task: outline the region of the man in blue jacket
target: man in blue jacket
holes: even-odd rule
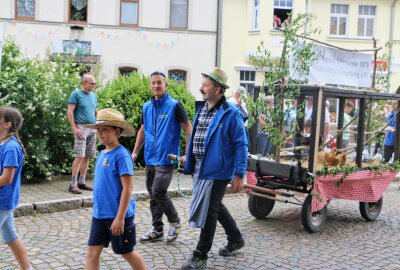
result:
[[[186,142],[188,142],[191,133],[192,127],[187,115],[182,104],[178,101],[170,97],[167,91],[167,85],[165,74],[156,70],[151,75],[151,89],[153,93],[153,97],[143,105],[142,114],[142,123],[137,135],[136,142],[131,156],[135,159],[144,143],[144,152],[146,168],[146,186],[150,196],[150,208],[152,216],[152,229],[146,234],[140,238],[140,242],[151,242],[164,239],[162,216],[166,214],[170,227],[168,232],[167,243],[171,242],[175,240],[180,232],[181,224],[176,210],[171,200],[166,193],[171,181],[174,167],[166,155],[171,154],[179,156],[179,144],[182,128],[186,134]],[[186,156],[181,156],[183,162]]]
[[[247,157],[248,143],[243,120],[239,109],[227,101],[224,95],[225,89],[230,87],[226,85],[227,77],[225,71],[215,67],[210,73],[202,73],[203,77],[200,91],[205,102],[197,107],[194,122],[194,127],[190,140],[185,165],[185,174],[193,174],[193,189],[192,200],[189,213],[189,225],[193,228],[201,228],[200,238],[191,258],[182,265],[181,269],[202,269],[206,267],[207,259],[207,254],[211,249],[218,220],[224,229],[227,235],[228,242],[226,246],[219,249],[219,255],[228,256],[244,246],[244,239],[234,220],[222,202],[228,183],[230,183],[234,192],[240,191],[243,187],[243,179],[247,163]]]

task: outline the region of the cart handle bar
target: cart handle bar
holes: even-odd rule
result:
[[[254,192],[253,193],[252,191],[248,193],[254,196],[263,198],[276,201],[280,202],[293,204],[298,205],[302,205],[301,203],[291,202],[292,201],[279,199],[278,198],[266,195]]]
[[[244,188],[248,188],[254,190],[264,193],[270,194],[283,196],[286,197],[294,197],[294,194],[290,193],[283,192],[270,189],[256,186],[252,185],[245,184],[244,187]]]

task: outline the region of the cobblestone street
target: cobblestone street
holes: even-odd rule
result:
[[[391,183],[384,196],[384,205],[380,217],[374,222],[364,222],[359,213],[357,202],[333,200],[328,207],[328,216],[326,224],[321,233],[310,234],[302,228],[300,215],[301,207],[278,203],[268,218],[261,220],[254,219],[247,209],[247,194],[227,195],[224,200],[246,237],[246,246],[235,257],[225,258],[218,256],[218,248],[226,243],[221,227],[217,228],[217,233],[208,263],[208,269],[400,269],[400,216],[398,183]],[[90,224],[91,208],[87,208],[52,214],[20,217],[16,219],[16,225],[28,248],[34,269],[82,269],[85,260],[86,246]],[[189,229],[187,223],[188,198],[175,198],[174,200],[183,221],[183,231],[175,243],[168,245],[163,242],[144,244],[138,243],[137,250],[144,258],[149,269],[178,269],[194,248],[200,231]],[[137,230],[137,238],[150,229],[150,213],[148,209],[148,201],[139,201],[136,218]],[[129,269],[128,265],[120,258],[112,254],[111,249],[105,249],[101,263],[101,269]],[[6,245],[1,245],[0,250],[0,269],[17,269],[12,255]]]

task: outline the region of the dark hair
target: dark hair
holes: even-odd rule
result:
[[[224,95],[226,88],[219,83],[215,81],[215,80],[208,76],[204,75],[203,76],[204,78],[208,78],[214,86],[215,87],[219,87],[220,89],[221,94]]]
[[[0,110],[0,119],[2,119],[7,123],[11,123],[12,125],[11,129],[9,131],[9,135],[16,136],[17,140],[21,146],[24,153],[24,155],[26,155],[26,151],[19,137],[18,133],[22,126],[23,122],[23,118],[21,114],[17,109],[10,107],[1,107]]]
[[[162,77],[166,78],[166,76],[164,72],[160,71],[153,71],[150,76],[150,77],[158,75],[164,76]]]

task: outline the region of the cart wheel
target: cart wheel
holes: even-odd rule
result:
[[[270,200],[265,198],[263,198],[249,194],[248,205],[251,215],[258,219],[261,219],[267,216],[272,210],[274,206],[275,202],[274,200]],[[276,196],[271,194],[268,196],[274,197]]]
[[[360,202],[359,207],[361,215],[365,220],[366,221],[374,221],[380,214],[383,204],[383,197],[381,197],[378,202]]]
[[[304,202],[303,202],[301,215],[303,227],[309,232],[312,233],[317,232],[321,230],[326,220],[327,212],[327,208],[326,204],[323,208],[316,212],[312,213],[311,211],[311,207],[312,195],[308,195]]]

